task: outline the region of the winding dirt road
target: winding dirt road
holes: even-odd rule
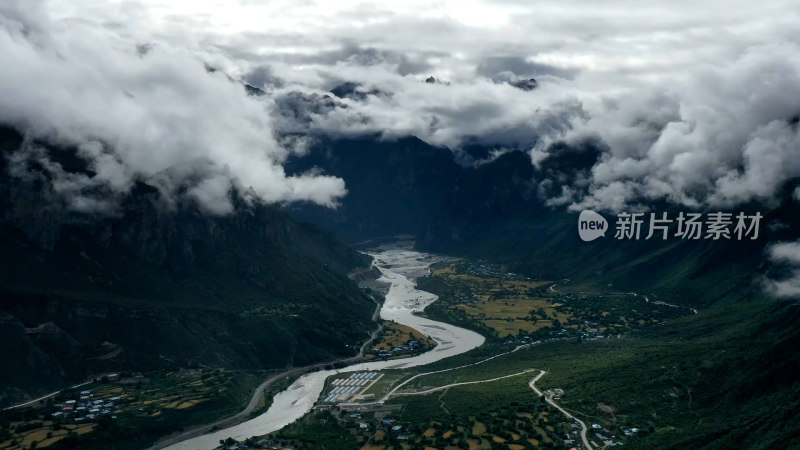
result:
[[[529,385],[539,396],[543,396],[546,402],[560,411],[568,418],[577,422],[581,427],[581,431],[580,433],[583,444],[586,448],[590,450],[595,448],[590,443],[587,436],[588,428],[585,423],[568,412],[554,402],[550,396],[545,394],[535,386],[535,382],[539,380],[546,372],[543,370],[529,382]]]

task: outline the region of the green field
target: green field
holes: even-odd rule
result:
[[[381,385],[373,388],[378,395],[414,375],[445,369],[454,370],[417,377],[397,392],[414,392],[457,383],[483,381],[535,368],[546,372],[536,383],[541,390],[553,392],[559,405],[591,426],[588,438],[602,447],[604,440],[636,449],[667,448],[790,448],[800,444],[800,428],[791,418],[800,402],[800,385],[773,361],[795,361],[798,338],[790,325],[799,319],[792,303],[759,298],[755,301],[733,300],[694,314],[691,309],[659,304],[640,295],[612,292],[583,293],[584,285],[563,282],[554,293],[541,284],[530,292],[480,291],[487,283],[472,280],[480,275],[452,277],[457,268],[449,267],[420,282],[420,287],[441,295],[440,308],[427,315],[476,329],[491,337],[483,346],[470,352],[432,364],[403,371],[386,371]],[[323,421],[329,432],[344,436],[351,448],[381,449],[432,448],[561,448],[565,445],[579,446],[573,425],[562,413],[542,403],[527,384],[536,372],[484,383],[451,387],[426,394],[394,396],[384,404],[360,409],[318,411],[269,438],[302,448],[315,448],[322,442],[310,428]],[[529,321],[555,311],[571,316],[558,327],[544,328],[537,333],[499,336],[479,314],[453,314],[469,305],[498,320]],[[526,343],[520,350],[475,364]],[[396,432],[382,423],[386,419],[403,428]],[[519,316],[527,307],[534,310],[526,319]],[[355,410],[360,417],[349,416]]]

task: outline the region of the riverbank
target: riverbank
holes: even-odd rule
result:
[[[310,372],[334,365],[346,364],[361,359],[367,346],[374,341],[383,328],[379,320],[382,303],[376,301],[376,308],[371,319],[378,324],[367,340],[361,346],[357,355],[350,357],[331,360],[310,365],[291,369],[272,375],[257,387],[246,407],[241,411],[232,416],[227,417],[211,423],[196,427],[190,430],[177,433],[159,439],[149,450],[155,450],[169,447],[218,430],[234,427],[248,420],[258,406],[261,399],[273,385],[283,379],[294,378]]]
[[[278,430],[306,414],[315,404],[324,386],[326,378],[334,373],[406,368],[427,364],[468,351],[481,345],[484,341],[484,337],[475,332],[451,325],[421,317],[415,314],[438,299],[437,295],[416,289],[414,280],[427,274],[429,265],[447,258],[414,251],[404,247],[388,246],[372,253],[374,264],[381,273],[380,280],[389,285],[385,301],[380,310],[380,317],[408,326],[429,336],[438,343],[434,349],[418,356],[401,360],[364,362],[338,369],[311,372],[303,375],[286,390],[275,396],[272,405],[266,413],[247,421],[215,432],[179,442],[168,448],[177,449],[209,449],[218,446],[220,440],[229,437],[240,439],[262,435]]]

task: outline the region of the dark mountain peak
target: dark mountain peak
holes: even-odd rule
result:
[[[425,82],[430,84],[434,84],[438,82],[437,81],[433,76],[429,76],[429,77],[425,79]]]
[[[524,91],[529,91],[533,90],[538,87],[538,82],[534,78],[525,79],[511,82],[509,84],[514,87],[520,89]]]
[[[370,95],[377,95],[382,92],[376,89],[368,90],[363,89],[363,84],[352,82],[345,82],[333,88],[330,92],[339,98],[347,98],[361,101],[365,99]]]
[[[248,95],[257,96],[262,96],[266,94],[264,90],[246,83],[243,83],[246,91]]]
[[[430,211],[437,209],[446,192],[453,186],[462,169],[456,162],[453,154],[449,149],[431,145],[413,136],[398,137],[394,140],[381,140],[376,136],[344,139],[321,139],[307,155],[289,160],[285,167],[288,175],[303,173],[315,167],[321,168],[328,174],[342,178],[347,185],[348,195],[342,199],[341,205],[336,211],[311,204],[294,204],[289,206],[293,214],[301,219],[323,224],[337,232],[347,240],[360,241],[366,238],[398,234],[414,234],[421,231],[421,227]]]

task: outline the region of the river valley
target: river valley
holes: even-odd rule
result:
[[[428,274],[431,264],[444,260],[444,257],[418,252],[403,246],[386,246],[368,253],[374,258],[373,263],[381,272],[380,281],[390,285],[380,312],[381,318],[409,326],[429,336],[437,342],[436,347],[420,355],[404,359],[357,363],[340,369],[319,371],[306,374],[297,379],[290,387],[275,396],[269,409],[261,415],[240,424],[181,442],[169,447],[169,449],[206,450],[218,446],[220,440],[230,437],[239,440],[276,431],[305,415],[316,403],[328,377],[337,373],[360,371],[372,371],[407,368],[428,364],[469,351],[483,344],[485,338],[477,333],[457,326],[435,321],[416,315],[438,298],[435,294],[416,289],[415,280]]]

